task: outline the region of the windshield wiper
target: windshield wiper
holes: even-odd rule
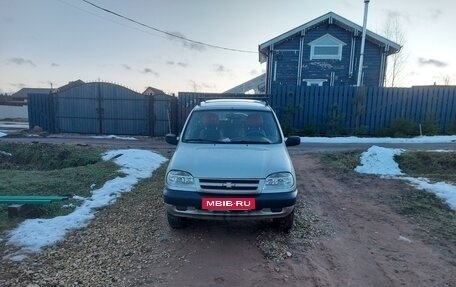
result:
[[[195,143],[224,143],[226,142],[215,140],[206,139],[198,138],[192,138],[190,139],[185,139],[184,142]]]
[[[238,141],[232,141],[229,143],[236,144],[271,144],[271,142],[269,141],[262,141],[246,140],[240,140]]]

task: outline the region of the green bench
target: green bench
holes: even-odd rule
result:
[[[68,200],[69,196],[0,196],[0,204],[9,204],[8,209],[8,217],[14,217],[18,216],[25,215],[31,212],[33,205],[48,204],[55,202],[61,201]]]
[[[68,196],[0,196],[0,204],[48,204],[54,202],[68,200]]]

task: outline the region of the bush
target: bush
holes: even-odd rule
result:
[[[447,128],[445,132],[448,134],[452,135],[456,135],[456,119],[452,121]]]
[[[285,136],[293,135],[295,132],[295,130],[292,125],[295,114],[299,111],[300,107],[298,106],[288,105],[283,111],[283,115],[281,120],[280,121],[281,126],[284,134],[285,134]]]
[[[353,129],[352,134],[352,135],[356,136],[363,135],[368,135],[368,133],[369,127],[365,125],[363,125]]]
[[[380,129],[377,133],[379,136],[400,137],[406,137],[415,136],[420,134],[419,130],[419,126],[418,124],[406,119],[402,118],[397,118],[392,121],[388,127]]]
[[[343,125],[343,123],[344,115],[340,113],[338,106],[334,104],[328,116],[327,121],[328,130],[327,128],[327,134],[331,136],[335,136],[343,134],[345,131]]]
[[[439,129],[436,121],[434,120],[426,120],[422,125],[422,134],[425,135],[431,136],[432,135],[437,135]]]
[[[311,124],[304,126],[304,128],[298,132],[299,135],[306,136],[316,136],[318,135],[317,128],[315,124]]]

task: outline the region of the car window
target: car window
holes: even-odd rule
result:
[[[243,143],[272,144],[281,143],[281,137],[277,123],[272,113],[267,111],[243,110],[203,110],[199,111],[194,111],[191,115],[183,133],[183,142],[208,143],[217,143],[236,144]]]

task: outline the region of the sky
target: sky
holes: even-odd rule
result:
[[[157,29],[197,41],[232,49],[250,51],[242,52],[213,48],[184,41],[131,22],[100,10],[81,0],[0,0],[0,93],[13,93],[24,87],[45,88],[58,87],[75,80],[113,82],[141,93],[150,85],[171,94],[181,91],[194,92],[222,92],[259,75],[266,69],[258,60],[258,45],[331,11],[362,26],[364,7],[364,0],[322,0],[318,1],[302,0],[191,0],[90,0],[95,4]],[[405,43],[402,52],[407,60],[399,78],[400,86],[444,84],[445,80],[456,86],[456,56],[454,52],[456,41],[452,18],[456,15],[456,2],[449,0],[370,0],[367,29],[382,35],[388,18],[396,17],[405,36]]]
[[[86,227],[96,214],[96,210],[113,203],[122,193],[131,191],[134,185],[140,180],[152,176],[153,172],[162,164],[168,160],[157,153],[143,150],[128,149],[126,150],[113,150],[106,152],[103,156],[103,160],[112,160],[121,167],[120,171],[124,173],[126,177],[118,177],[105,183],[101,188],[92,191],[92,196],[88,198],[75,197],[83,201],[81,205],[68,215],[47,219],[27,219],[16,228],[10,231],[7,236],[8,243],[20,247],[19,251],[4,256],[12,260],[22,260],[29,254],[40,250],[44,247],[52,245],[62,240],[69,231]],[[437,195],[453,209],[456,210],[456,186],[443,182],[432,182],[423,178],[413,178],[405,175],[394,160],[394,156],[405,152],[405,150],[379,147],[374,145],[362,154],[360,164],[355,168],[355,172],[384,176],[404,181],[420,189],[424,189]],[[394,139],[398,142],[414,142],[418,143],[447,142],[456,140],[456,136],[440,136],[436,137],[418,137],[411,139]],[[346,138],[331,138],[333,142],[347,143]],[[351,137],[351,142],[365,143],[363,138]],[[377,142],[391,142],[389,138],[378,138]],[[8,153],[2,152],[8,156],[15,156]],[[302,142],[310,138],[301,138]],[[327,141],[329,138],[321,138]]]

